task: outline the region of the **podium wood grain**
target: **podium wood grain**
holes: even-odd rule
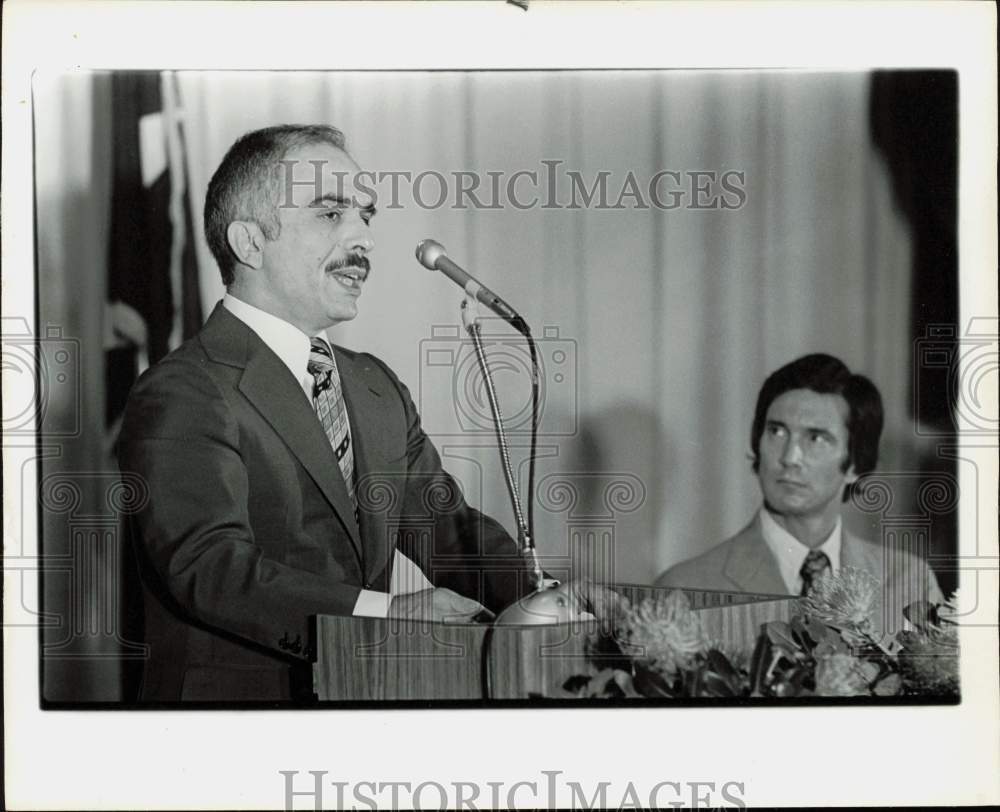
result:
[[[447,699],[476,700],[483,698],[482,655],[484,638],[489,627],[475,624],[447,624],[358,617],[317,616],[318,657],[314,669],[314,690],[320,700],[354,700],[358,701]]]
[[[566,678],[587,670],[587,645],[599,629],[595,620],[552,626],[490,626],[471,624],[449,624],[354,617],[320,616],[316,618],[317,660],[314,666],[314,691],[322,701],[379,701],[521,699],[552,696]],[[708,637],[729,651],[751,652],[762,622],[790,619],[797,599],[793,597],[685,589],[692,608],[697,611]],[[633,603],[671,590],[637,585],[616,585],[614,589]]]

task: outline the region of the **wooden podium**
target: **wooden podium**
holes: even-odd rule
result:
[[[570,676],[587,672],[586,645],[598,633],[598,621],[583,621],[569,624],[526,626],[493,626],[482,624],[453,624],[324,615],[316,618],[316,660],[313,673],[314,689],[319,701],[503,700],[557,697],[558,686]],[[796,597],[684,589],[692,608],[698,612],[707,635],[733,650],[751,652],[762,622],[790,619]],[[634,585],[616,585],[612,588],[635,604],[643,598],[673,590]]]

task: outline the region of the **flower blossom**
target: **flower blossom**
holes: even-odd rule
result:
[[[821,696],[855,696],[869,694],[868,685],[861,671],[859,661],[854,657],[845,653],[834,653],[819,660],[816,667],[815,677],[816,681],[816,695]]]
[[[826,624],[863,635],[871,635],[874,628],[874,618],[880,603],[880,582],[865,570],[844,566],[836,575],[829,575],[816,581],[811,590],[804,600],[803,608],[806,614]]]
[[[634,656],[667,676],[673,676],[678,669],[690,666],[695,656],[706,651],[710,647],[697,613],[692,611],[683,590],[675,590],[662,597],[645,599],[625,613],[619,626],[618,637],[630,649]]]

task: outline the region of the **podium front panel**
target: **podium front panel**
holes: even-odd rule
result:
[[[357,617],[320,616],[316,618],[317,660],[314,666],[314,690],[319,701],[353,702],[402,701],[475,701],[558,697],[558,687],[570,676],[588,671],[589,642],[599,633],[597,620],[555,625],[493,627],[479,624],[451,624]],[[698,613],[707,636],[727,650],[751,653],[763,622],[791,619],[797,597],[684,589],[691,606]],[[615,585],[614,590],[634,604],[643,599],[665,594],[673,590],[639,585]]]
[[[488,626],[473,624],[448,624],[359,617],[317,616],[317,661],[314,667],[314,690],[320,701],[380,701],[384,700],[483,699],[480,655]]]

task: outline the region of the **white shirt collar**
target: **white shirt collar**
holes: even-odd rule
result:
[[[307,370],[311,349],[311,338],[296,327],[280,318],[249,304],[227,292],[222,300],[223,306],[255,332],[289,369],[311,402],[313,383],[313,379]],[[325,333],[321,331],[316,335],[327,341]]]
[[[801,568],[811,548],[803,544],[777,522],[763,505],[759,512],[761,531],[765,542],[777,561],[781,576],[788,589],[790,594],[798,595],[801,591],[802,585]],[[838,516],[834,527],[827,539],[816,549],[826,554],[830,560],[832,573],[837,573],[840,568],[840,563],[842,540],[842,519]]]

